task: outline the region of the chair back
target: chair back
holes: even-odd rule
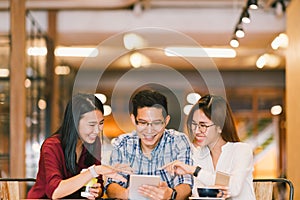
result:
[[[254,182],[254,190],[256,198],[256,200],[272,200],[273,188],[273,183],[271,182]]]
[[[3,200],[18,200],[24,198],[25,194],[22,194],[23,187],[25,191],[26,185],[27,187],[28,182],[33,182],[37,181],[33,178],[0,178],[0,199]]]
[[[0,184],[0,199],[7,200],[16,200],[20,199],[19,193],[19,183],[16,181],[5,182],[7,181],[1,181]]]
[[[269,179],[254,179],[253,182],[256,199],[257,200],[273,200],[275,195],[277,197],[274,199],[284,199],[293,200],[294,194],[294,188],[292,183],[290,180],[283,178],[273,178]],[[289,188],[288,193],[287,191],[287,187]]]

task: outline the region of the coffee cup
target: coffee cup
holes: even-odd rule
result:
[[[199,187],[201,188],[197,188],[197,190],[199,197],[217,197],[219,192],[220,192],[220,190],[216,188],[208,187]]]

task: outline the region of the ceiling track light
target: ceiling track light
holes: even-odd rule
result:
[[[257,0],[248,0],[247,6],[251,9],[258,9],[258,5]]]
[[[233,36],[230,42],[231,47],[236,48],[239,46],[239,42],[236,36]]]
[[[275,2],[271,5],[275,10],[276,15],[280,17],[281,16],[285,13],[286,9],[286,5],[284,1],[285,0],[275,0],[277,1],[273,1]]]
[[[278,6],[279,4],[283,12],[287,11],[286,10],[286,6],[284,0],[278,0],[277,3]]]
[[[286,6],[284,1],[283,0],[279,0],[278,2],[280,6],[281,4],[282,10],[284,13],[286,10]]]
[[[235,32],[235,34],[237,38],[243,38],[245,35],[245,33],[242,27],[242,24],[239,23],[236,27]]]
[[[233,36],[234,35],[230,41],[230,46],[235,47],[235,48],[239,46],[239,43],[238,38],[243,38],[245,35],[245,33],[243,29],[242,24],[247,24],[251,22],[249,11],[249,9],[257,9],[258,7],[258,5],[257,0],[248,0],[246,5],[243,7],[242,12],[240,16],[239,20],[234,30]],[[278,1],[280,0],[276,0]]]
[[[243,10],[242,15],[241,13],[240,21],[242,21],[242,22],[247,24],[251,22],[250,17],[250,13],[249,15],[248,9],[246,6]]]

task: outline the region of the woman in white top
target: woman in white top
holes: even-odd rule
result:
[[[217,197],[229,198],[236,200],[251,200],[255,199],[253,187],[253,178],[252,174],[253,170],[253,153],[251,148],[248,144],[240,142],[233,119],[232,112],[228,103],[221,96],[207,95],[201,98],[193,107],[190,112],[187,119],[187,128],[193,144],[193,154],[194,166],[187,165],[179,161],[175,161],[165,166],[165,168],[172,173],[181,174],[192,174],[195,176],[192,196],[198,196],[197,189],[198,187],[209,186],[219,187],[223,192]],[[230,177],[228,186],[220,186],[220,183],[215,183],[217,172],[225,173],[229,175]]]

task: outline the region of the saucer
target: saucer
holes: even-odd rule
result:
[[[225,200],[225,198],[217,197],[189,197],[190,200]]]

